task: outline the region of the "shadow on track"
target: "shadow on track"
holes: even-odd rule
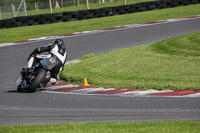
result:
[[[10,93],[21,93],[16,90],[10,90],[5,92]]]

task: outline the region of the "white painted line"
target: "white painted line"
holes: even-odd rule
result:
[[[55,86],[42,88],[40,89],[44,90],[53,90],[62,88],[71,87],[80,87],[77,85],[64,85],[60,86]]]
[[[137,91],[125,92],[117,94],[115,94],[115,95],[127,97],[131,97],[144,96],[155,93],[164,92],[168,92],[172,90],[168,90],[162,91],[150,89],[150,90],[141,91]]]
[[[1,45],[0,43],[0,47],[2,47],[13,46],[17,44],[15,43],[2,43]]]
[[[90,32],[87,34],[98,33],[103,32],[105,30],[94,30]]]
[[[87,89],[83,89],[71,91],[72,93],[76,93],[87,94],[93,92],[99,91],[103,91],[107,89],[103,88],[85,88]]]
[[[80,62],[82,60],[77,59],[75,60],[66,61],[65,65],[68,65]]]
[[[146,25],[148,24],[135,24],[131,25],[126,25],[123,27],[128,28],[132,28],[141,27]]]
[[[200,93],[196,93],[194,94],[190,94],[182,96],[183,97],[200,97]]]
[[[114,94],[120,96],[131,97],[142,96],[153,93],[157,93],[159,91],[155,90],[148,90],[144,91],[137,91],[125,92],[117,94]]]
[[[112,90],[117,90],[114,88],[103,88],[105,89],[101,91],[104,92]]]
[[[74,32],[76,33],[72,33],[75,34],[76,35],[77,34],[78,35],[82,32]]]
[[[44,91],[42,92],[48,93],[61,94],[75,95],[81,95],[94,96],[111,96],[109,95],[95,94],[89,94],[85,93],[87,94],[82,93],[78,93],[66,92],[50,91]]]
[[[94,31],[85,31],[81,32],[81,33],[85,34],[93,32]]]
[[[93,95],[91,96],[96,95],[97,95],[101,96],[106,94],[88,94],[91,92],[101,91],[104,92],[102,91],[116,90],[113,88],[107,88],[109,89],[101,88],[91,88],[93,89],[88,89],[88,91],[85,89],[79,89],[82,91],[76,90],[74,90],[69,92],[65,92],[51,91],[46,90],[48,91],[43,91],[49,93],[65,94],[69,94],[84,95]],[[115,96],[113,95],[106,95],[109,96]]]

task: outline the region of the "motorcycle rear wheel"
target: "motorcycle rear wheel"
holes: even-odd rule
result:
[[[45,69],[41,68],[37,71],[37,73],[35,77],[28,87],[27,88],[27,92],[35,92],[37,88],[39,88],[41,83],[44,82],[44,81],[46,77],[47,71]]]

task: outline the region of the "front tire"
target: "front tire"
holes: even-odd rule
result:
[[[21,85],[18,85],[17,88],[17,92],[22,92]]]
[[[29,92],[35,92],[37,88],[39,88],[41,83],[45,80],[47,72],[45,69],[41,68],[37,71],[37,73],[35,77],[28,87],[27,90]]]

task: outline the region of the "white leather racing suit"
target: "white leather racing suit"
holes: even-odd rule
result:
[[[37,62],[37,58],[34,55],[44,52],[47,52],[52,55],[50,56],[53,57],[56,61],[56,66],[50,71],[51,75],[51,78],[49,79],[51,83],[56,83],[58,78],[58,73],[64,69],[64,65],[67,59],[67,54],[66,50],[65,45],[57,44],[50,44],[48,45],[43,47],[39,47],[34,50],[30,56],[28,60],[27,68],[32,69],[34,63]]]

